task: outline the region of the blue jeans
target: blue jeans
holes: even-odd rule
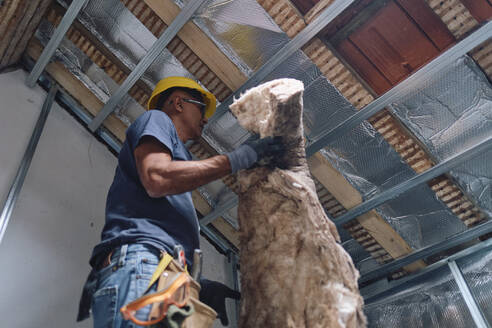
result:
[[[124,245],[116,249],[111,256],[111,264],[94,273],[96,281],[91,305],[94,323],[94,328],[138,327],[133,322],[124,320],[119,309],[124,305],[142,296],[147,289],[150,280],[160,260],[160,254],[158,250],[150,246],[138,244]],[[147,319],[148,313],[143,316],[138,319]]]

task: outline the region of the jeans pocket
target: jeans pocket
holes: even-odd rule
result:
[[[117,286],[111,286],[102,288],[94,293],[92,301],[93,316],[94,324],[94,328],[112,328],[115,321],[118,309],[117,308],[118,290]]]

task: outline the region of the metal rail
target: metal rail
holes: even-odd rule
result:
[[[419,70],[360,110],[355,114],[339,124],[334,128],[310,139],[316,140],[306,147],[306,156],[309,157],[333,141],[347,133],[367,119],[374,115],[385,107],[396,101],[407,93],[432,78],[440,71],[457,59],[489,39],[492,35],[492,22],[489,22],[457,44],[443,53]]]
[[[455,261],[449,261],[448,265],[458,286],[468,308],[473,319],[475,323],[478,328],[490,328],[490,326],[486,320],[476,301],[476,300],[468,286],[460,269]]]
[[[486,151],[491,148],[492,144],[492,137],[436,165],[430,169],[407,180],[393,187],[386,190],[353,208],[344,214],[334,219],[336,226],[339,227],[353,219],[390,200],[394,199],[413,188],[442,174],[447,172],[454,167]]]
[[[6,230],[14,207],[18,198],[18,196],[21,190],[30,165],[42,132],[44,128],[46,121],[52,107],[53,101],[59,88],[53,83],[43,104],[42,109],[22,159],[15,177],[8,194],[2,211],[0,215],[0,244],[3,239]]]
[[[253,74],[245,83],[223,102],[220,105],[217,109],[215,114],[209,119],[209,123],[216,121],[225,113],[228,111],[228,107],[232,104],[234,97],[238,97],[242,93],[248,89],[257,85],[262,81],[283,62],[308,42],[342,12],[356,0],[337,0],[322,11],[322,12],[316,19],[306,26],[303,30],[284,46]]]
[[[200,231],[204,233],[207,237],[215,243],[217,247],[221,250],[223,254],[227,254],[228,251],[230,251],[230,247],[218,236],[213,232],[209,228],[202,224],[200,224]]]
[[[118,104],[154,61],[162,52],[168,44],[188,21],[196,11],[206,0],[194,0],[192,1],[188,1],[186,5],[158,39],[144,57],[140,61],[135,68],[129,75],[122,84],[106,103],[100,111],[88,126],[91,131],[95,132],[106,118],[113,112]]]
[[[464,243],[486,234],[492,231],[492,220],[491,220],[460,233],[454,235],[442,241],[413,252],[402,258],[397,259],[378,268],[365,272],[361,272],[361,278],[359,279],[359,283],[363,283],[381,278],[403,267],[421,259],[423,259]]]
[[[51,59],[56,50],[59,46],[66,33],[81,10],[89,0],[73,0],[62,19],[59,25],[54,32],[46,47],[45,47],[31,72],[26,81],[26,85],[32,88],[36,83],[39,77]]]
[[[227,254],[228,260],[231,265],[231,272],[233,283],[233,290],[238,291],[239,293],[240,289],[239,283],[238,264],[238,260],[237,256],[234,252],[230,251]],[[236,321],[236,325],[239,321],[240,313],[240,301],[238,300],[234,300],[234,306]]]
[[[389,282],[382,288],[372,288],[373,285],[369,285],[361,289],[361,293],[364,298],[364,301],[366,305],[377,302],[380,297],[386,295],[395,289],[420,278],[444,266],[447,266],[449,261],[455,261],[470,256],[479,252],[492,250],[492,239],[489,239],[480,243],[467,248],[459,252],[426,267],[414,274],[400,279]]]
[[[210,223],[234,207],[238,205],[239,201],[237,196],[235,196],[230,199],[226,201],[222,204],[213,209],[212,212],[211,212],[201,219],[200,222],[202,225],[206,225]]]
[[[65,92],[63,91],[59,91],[56,98],[59,103],[64,105],[79,119],[86,124],[88,124],[92,120],[92,116],[83,109],[80,106],[77,101]],[[99,129],[96,134],[98,136],[116,153],[120,152],[122,145],[104,129]],[[48,79],[43,73],[39,78],[40,84],[45,87],[50,84],[49,77]]]

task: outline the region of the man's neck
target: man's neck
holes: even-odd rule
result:
[[[189,140],[191,139],[191,138],[187,132],[186,134],[186,130],[184,122],[183,122],[176,117],[170,117],[173,122],[174,125],[177,132],[178,138],[184,143]]]

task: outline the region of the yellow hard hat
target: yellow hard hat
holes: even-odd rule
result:
[[[174,76],[165,78],[159,81],[152,93],[148,101],[147,108],[149,110],[155,108],[158,99],[160,94],[166,90],[170,88],[177,87],[182,87],[196,90],[200,92],[203,96],[203,100],[206,104],[205,115],[206,118],[210,118],[214,113],[216,109],[216,100],[215,96],[211,93],[205,90],[195,81],[189,78]]]

